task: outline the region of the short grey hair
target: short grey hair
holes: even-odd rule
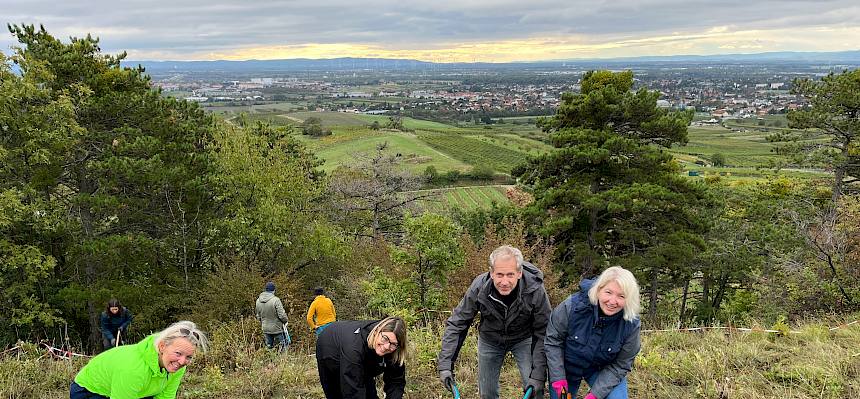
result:
[[[517,262],[517,271],[521,272],[523,268],[524,258],[521,251],[513,246],[507,245],[502,245],[494,250],[489,256],[489,260],[490,270],[493,270],[495,262],[498,260],[505,259],[515,258]]]
[[[190,321],[180,321],[172,324],[168,327],[157,334],[154,344],[157,348],[161,343],[168,345],[178,338],[185,338],[194,345],[196,349],[206,352],[209,346],[209,341],[205,333],[197,328],[196,324]]]

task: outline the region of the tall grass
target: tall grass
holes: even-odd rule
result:
[[[795,328],[800,334],[739,333],[716,330],[701,332],[656,332],[643,334],[643,348],[629,377],[630,396],[634,398],[727,398],[738,399],[783,398],[792,399],[820,398],[839,399],[860,397],[860,324],[829,332],[824,324],[808,323]],[[212,330],[213,346],[211,351],[195,360],[186,376],[179,398],[323,398],[318,381],[312,336],[299,336],[287,352],[282,354],[263,349],[256,322],[249,319],[226,323]],[[0,398],[68,398],[68,384],[86,360],[65,361],[48,359],[35,345],[25,345],[24,349],[0,358]],[[407,375],[407,399],[450,398],[437,379],[435,364],[443,323],[434,321],[430,326],[413,328],[409,331],[411,344]],[[454,370],[463,398],[477,398],[476,334],[473,330],[467,339]],[[520,397],[519,377],[512,359],[507,359],[501,376],[502,398]]]

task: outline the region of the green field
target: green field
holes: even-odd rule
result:
[[[461,187],[427,190],[436,194],[433,199],[422,201],[422,206],[424,210],[436,213],[445,214],[449,213],[455,210],[467,211],[490,208],[492,203],[503,204],[510,202],[504,194],[508,186],[478,186],[476,187]]]
[[[450,134],[426,134],[420,136],[421,140],[438,150],[471,165],[485,165],[504,173],[510,173],[511,169],[526,159],[527,154],[503,146],[460,135]]]
[[[725,155],[727,165],[753,167],[765,165],[767,160],[777,156],[772,152],[774,145],[766,141],[766,134],[755,132],[740,133],[721,127],[689,127],[688,132],[688,145],[672,147],[669,151],[676,155],[681,159],[689,161],[702,160],[710,163],[711,156],[716,153],[721,153]]]
[[[469,165],[453,157],[433,149],[413,134],[400,132],[388,131],[375,132],[368,129],[359,129],[343,130],[335,129],[331,138],[313,139],[302,136],[302,139],[315,154],[319,158],[325,161],[322,169],[328,171],[335,169],[338,165],[356,163],[356,155],[374,153],[378,145],[388,143],[388,151],[402,156],[402,164],[415,173],[422,173],[427,166],[433,166],[441,173],[456,169],[464,171],[470,169]]]

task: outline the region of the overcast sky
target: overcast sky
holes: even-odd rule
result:
[[[131,60],[185,60],[368,57],[405,58],[442,62],[471,61],[497,62],[658,55],[750,53],[777,51],[839,51],[860,49],[860,0],[827,0],[809,1],[787,0],[732,0],[714,1],[692,0],[410,0],[320,1],[124,0],[0,0],[0,19],[5,24],[43,24],[50,33],[64,40],[89,34],[100,37],[102,50],[111,53],[127,51]],[[6,53],[15,41],[4,27],[0,45]]]

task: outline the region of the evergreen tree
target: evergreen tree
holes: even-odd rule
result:
[[[644,90],[632,91],[633,77],[631,72],[596,71],[584,74],[580,94],[566,93],[557,114],[542,123],[542,128],[550,134],[555,151],[533,158],[516,168],[513,174],[534,193],[535,202],[525,210],[541,234],[554,239],[559,263],[568,274],[587,276],[598,274],[606,265],[619,265],[630,268],[636,273],[650,298],[650,312],[654,316],[659,292],[666,284],[677,284],[680,271],[704,244],[700,235],[706,228],[698,209],[709,204],[705,187],[690,182],[681,176],[679,167],[672,157],[658,148],[686,143],[686,130],[692,114],[670,112],[655,105],[660,93]]]
[[[824,143],[808,141],[804,142],[796,141],[805,134],[782,135],[781,140],[794,140],[794,145],[789,146],[790,152],[801,155],[803,160],[823,163],[834,172],[832,197],[833,203],[837,202],[847,187],[856,187],[860,179],[856,173],[858,166],[856,162],[860,156],[858,140],[860,136],[860,68],[840,74],[831,74],[818,81],[807,79],[795,80],[792,93],[808,98],[811,107],[788,112],[789,127],[803,129],[815,129],[826,136],[828,141]]]
[[[132,307],[152,300],[152,296],[165,296],[156,314],[137,313],[136,324],[142,332],[163,325],[165,316],[176,312],[183,302],[167,300],[173,286],[177,293],[188,286],[189,276],[202,262],[202,244],[211,200],[203,184],[209,163],[205,148],[214,124],[197,105],[162,97],[151,85],[142,68],[124,68],[119,64],[125,55],[101,55],[97,38],[73,38],[65,44],[35,26],[8,26],[21,45],[10,58],[21,74],[11,73],[4,63],[0,93],[0,140],[3,154],[0,181],[5,192],[16,193],[21,205],[39,215],[39,220],[23,219],[7,226],[9,236],[24,241],[55,261],[54,277],[32,300],[54,306],[72,326],[71,331],[90,331],[90,343],[99,342],[98,315],[107,299],[116,294]]]

